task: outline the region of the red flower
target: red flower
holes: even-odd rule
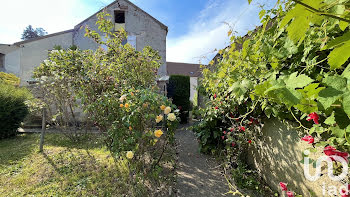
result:
[[[223,141],[225,138],[225,136],[220,137],[222,138]]]
[[[241,126],[239,129],[239,130],[244,132],[246,130],[244,126]]]
[[[224,132],[222,133],[226,135],[226,131],[222,131]]]
[[[236,145],[233,141],[231,145],[233,147]]]
[[[231,113],[228,115],[232,118],[234,118],[234,115]]]
[[[216,99],[217,95],[215,93],[213,97],[215,98],[213,99]]]
[[[219,109],[216,105],[215,109]]]
[[[234,128],[231,128],[230,131],[233,132],[234,130]]]
[[[300,139],[309,143],[307,144],[313,144],[314,142],[314,138],[311,136],[305,136],[302,138]]]
[[[350,192],[350,184],[348,184],[347,189],[348,190],[342,189],[341,193],[341,197],[350,197],[349,190]]]
[[[294,193],[291,191],[289,191],[286,193],[288,197],[294,197]]]
[[[181,110],[182,110],[182,106],[178,106],[178,109]]]
[[[319,124],[319,117],[317,113],[315,112],[314,112],[310,114],[309,113],[307,121],[309,121],[313,120],[315,124]]]
[[[283,191],[287,191],[288,190],[287,187],[287,183],[280,182],[279,184],[282,190]]]
[[[252,142],[252,140],[249,140],[248,143],[251,144]]]
[[[324,148],[324,153],[328,156],[334,161],[334,158],[331,156],[337,156],[341,157],[347,161],[348,163],[348,159],[349,155],[347,152],[341,152],[337,150],[333,147],[332,146],[328,146]]]
[[[252,118],[250,118],[249,126],[250,124],[251,126],[254,122],[254,119]]]

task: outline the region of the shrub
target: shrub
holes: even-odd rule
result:
[[[106,13],[99,13],[99,30],[106,34],[106,41],[102,41],[100,35],[94,31],[86,28],[86,35],[94,40],[97,44],[107,46],[107,50],[100,48],[95,51],[87,50],[55,50],[51,51],[48,58],[34,71],[34,76],[40,80],[40,88],[45,94],[44,102],[49,106],[55,105],[57,109],[52,114],[56,122],[61,119],[66,122],[73,118],[71,115],[79,100],[86,116],[101,131],[107,135],[106,144],[115,159],[124,158],[129,159],[130,179],[135,177],[131,174],[154,172],[162,160],[163,153],[168,144],[172,142],[173,134],[177,124],[177,120],[173,111],[175,108],[167,98],[156,93],[156,77],[155,72],[160,65],[160,58],[157,52],[149,47],[145,47],[142,51],[137,51],[130,44],[122,45],[122,41],[126,39],[126,32],[122,30],[118,32],[110,32],[113,26],[112,22],[104,19]]]
[[[168,97],[173,99],[173,103],[178,106],[179,110],[180,108],[181,115],[180,115],[182,123],[186,123],[188,118],[188,110],[189,112],[191,107],[190,96],[190,77],[188,76],[177,75],[173,75],[169,77],[168,93]]]
[[[16,135],[17,130],[29,111],[28,107],[25,103],[28,99],[32,97],[31,93],[27,89],[15,87],[15,86],[3,83],[0,82],[0,135],[0,139],[11,137]]]
[[[13,74],[8,73],[0,72],[0,83],[4,83],[16,86],[19,86],[20,82],[20,79]]]

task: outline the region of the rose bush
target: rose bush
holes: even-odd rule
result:
[[[34,77],[40,81],[39,88],[43,92],[44,98],[50,112],[52,122],[74,131],[80,127],[80,121],[92,122],[102,133],[106,134],[106,144],[115,159],[128,159],[131,176],[133,174],[153,172],[159,165],[167,145],[173,143],[173,137],[178,121],[174,113],[168,114],[176,108],[167,98],[157,93],[156,78],[156,72],[160,64],[160,58],[156,51],[146,46],[142,51],[138,51],[129,44],[123,45],[122,43],[126,38],[126,32],[123,30],[116,32],[109,31],[113,28],[113,23],[105,18],[110,15],[103,13],[98,14],[98,23],[101,34],[86,28],[86,36],[93,39],[100,46],[107,45],[107,51],[100,47],[95,51],[74,49],[60,50],[54,50],[49,53],[49,58],[42,63],[34,72]],[[75,111],[83,109],[84,120],[78,120]],[[103,40],[100,35],[105,36]]]

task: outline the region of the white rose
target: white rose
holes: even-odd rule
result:
[[[174,113],[170,113],[167,118],[167,119],[171,121],[175,121],[176,119],[176,115]]]
[[[171,112],[171,108],[170,107],[166,107],[164,110],[164,114],[169,114]]]

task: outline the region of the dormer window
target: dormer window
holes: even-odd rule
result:
[[[115,10],[114,13],[114,17],[115,25],[114,30],[117,32],[121,30],[123,28],[125,31],[125,11],[119,10]]]
[[[120,24],[124,24],[125,22],[125,11],[116,10],[114,13],[115,17],[115,23]]]

